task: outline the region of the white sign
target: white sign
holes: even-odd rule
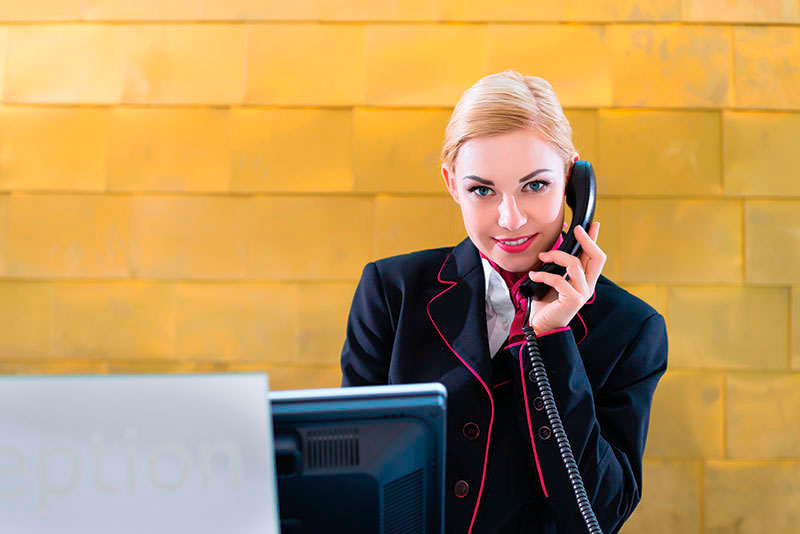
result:
[[[269,534],[278,533],[277,492],[267,378],[265,374],[233,374],[225,375],[181,375],[30,377],[0,377],[0,531],[18,534],[192,533]]]

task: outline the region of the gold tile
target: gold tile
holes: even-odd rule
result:
[[[719,373],[711,373],[670,369],[661,379],[654,395],[647,440],[646,457],[669,458],[702,458],[723,456],[723,428],[724,408],[722,395],[723,385],[723,375]]]
[[[9,196],[0,194],[0,277],[6,276],[6,259],[7,251],[6,251],[8,239],[7,230],[7,225],[8,203]]]
[[[4,100],[4,84],[5,67],[7,56],[7,41],[8,27],[0,27],[0,103]],[[0,8],[0,14],[2,11]]]
[[[734,34],[735,104],[736,108],[800,109],[800,27],[735,26],[733,30]]]
[[[701,518],[701,486],[703,471],[701,461],[672,460],[644,460],[643,467],[643,475],[641,500],[630,517],[625,523],[622,531],[626,534],[666,534],[700,532]]]
[[[89,281],[55,283],[53,289],[53,352],[68,358],[95,358],[107,360],[123,358],[144,359],[171,358],[174,353],[175,316],[174,287],[169,284],[130,280],[126,281],[104,282]]]
[[[450,110],[397,110],[366,108],[356,108],[354,112],[354,123],[353,162],[355,177],[355,189],[359,191],[378,192],[397,192],[442,193],[447,191],[440,174],[440,156],[446,126],[451,114]]]
[[[791,310],[790,314],[791,320],[790,326],[791,336],[791,367],[795,370],[800,369],[800,286],[794,286],[791,290]]]
[[[797,284],[800,280],[800,223],[797,216],[800,211],[800,200],[781,200],[769,201],[746,200],[745,205],[745,280],[750,283],[781,284]]]
[[[197,17],[202,20],[238,20],[250,21],[273,20],[317,20],[318,7],[316,1],[306,0],[295,2],[287,2],[283,0],[227,0],[223,2],[216,0],[196,0]]]
[[[686,111],[599,110],[597,136],[598,156],[596,165],[598,176],[598,193],[629,196],[697,196],[720,195],[722,191],[720,160],[720,117],[718,112]]]
[[[742,281],[742,206],[740,201],[718,200],[651,200],[621,199],[620,246],[621,276],[626,283],[736,283]]]
[[[798,12],[798,2],[793,0],[683,0],[681,7],[681,20],[689,22],[731,22],[748,24],[761,23],[795,23],[800,22],[800,16]]]
[[[800,197],[800,181],[789,177],[800,175],[800,159],[796,158],[797,140],[800,136],[800,113],[747,112],[727,111],[723,113],[723,161],[725,194],[732,196],[777,196]]]
[[[442,0],[396,0],[389,2],[385,2],[370,0],[315,0],[316,16],[319,20],[360,21],[438,21],[441,10],[440,4]]]
[[[248,278],[267,280],[315,280],[334,281],[357,280],[365,264],[372,260],[373,212],[373,199],[365,197],[327,196],[265,196],[254,198],[248,214]]]
[[[565,114],[570,123],[573,133],[573,143],[579,154],[581,160],[589,161],[596,167],[598,139],[597,138],[597,110],[564,109]]]
[[[682,368],[777,369],[788,369],[788,336],[786,319],[789,309],[789,296],[787,288],[774,287],[672,287],[669,291],[669,307],[671,322],[670,365]]]
[[[295,359],[297,330],[297,292],[295,286],[287,284],[241,283],[179,283],[176,289],[176,355],[179,359],[217,361],[252,361],[291,362]]]
[[[433,197],[393,197],[381,194],[376,200],[376,220],[375,243],[376,257],[381,258],[423,249],[455,246],[467,236],[460,210],[458,206],[449,195]]]
[[[245,40],[246,26],[238,24],[156,24],[126,26],[127,46],[123,102],[139,104],[237,104],[243,101],[245,82],[246,53]]]
[[[6,275],[15,278],[124,278],[130,275],[128,262],[129,258],[130,206],[129,199],[122,197],[66,195],[20,195],[10,197],[7,202],[6,257]]]
[[[353,136],[352,111],[347,109],[244,109],[232,110],[232,191],[307,192],[349,191],[353,189]]]
[[[369,105],[388,106],[406,106],[453,107],[465,90],[489,73],[488,66],[487,31],[484,25],[458,25],[372,24],[366,28],[366,101]]]
[[[489,71],[497,72],[512,68],[525,75],[537,76],[546,79],[553,87],[562,107],[595,107],[611,105],[610,48],[605,25],[539,25],[489,24]],[[580,76],[576,76],[576,68],[580,69]]]
[[[800,462],[793,460],[774,461],[722,460],[711,460],[706,463],[704,482],[704,533],[711,534],[735,533],[740,534],[761,534],[769,532],[792,532],[796,527],[796,510],[800,509]]]
[[[621,232],[620,227],[620,201],[615,199],[598,198],[595,214],[594,221],[600,222],[600,229],[597,243],[607,256],[607,261],[601,273],[616,283],[620,283],[621,250],[620,245]],[[569,224],[572,215],[567,210],[564,221]]]
[[[298,285],[297,328],[297,362],[303,365],[338,366],[346,334],[347,320],[357,283],[351,282],[326,282],[324,283],[304,283]]]
[[[12,25],[8,27],[4,98],[5,102],[24,103],[71,104],[112,104],[120,102],[123,87],[124,45],[123,30],[121,26],[82,24],[47,24],[43,25]]]
[[[136,2],[132,2],[125,0],[80,0],[81,18],[85,20],[112,21],[165,21],[182,20],[194,22],[198,19],[198,0],[144,0]]]
[[[473,21],[477,22],[496,21],[563,21],[563,9],[560,2],[532,2],[528,0],[505,0],[497,2],[488,2],[484,0],[441,0],[441,16],[443,20],[456,21]]]
[[[109,140],[108,185],[109,190],[124,191],[201,191],[224,192],[228,190],[230,179],[230,124],[228,111],[219,109],[162,109],[118,108],[110,111],[111,123]]]
[[[729,28],[713,26],[651,25],[627,24],[611,26],[609,30],[612,54],[612,90],[614,106],[643,107],[714,108],[725,107],[731,105],[731,41]]]
[[[35,107],[0,107],[0,190],[81,191],[104,191],[106,183],[106,170],[108,162],[109,111],[97,108]]]
[[[727,376],[726,429],[727,457],[732,458],[750,459],[755,458],[772,458],[776,459],[797,458],[800,454],[800,434],[794,431],[796,423],[800,417],[800,375],[792,373],[775,374],[759,373],[738,373]]]
[[[249,205],[248,199],[216,196],[191,197],[183,196],[134,196],[132,201],[131,246],[131,270],[136,277],[163,279],[240,279],[245,277],[247,256],[246,224]]]
[[[80,12],[81,0],[39,0],[30,3],[13,0],[0,0],[0,21],[34,21],[38,22],[43,21],[74,21],[80,19]]]
[[[365,25],[288,24],[251,24],[247,26],[247,76],[245,100],[246,104],[259,104],[289,106],[352,106],[364,103],[365,79]]]
[[[564,8],[564,15],[562,20],[573,22],[588,21],[606,22],[619,21],[638,21],[669,22],[678,20],[680,13],[680,0],[563,0]]]
[[[0,322],[3,332],[0,336],[0,359],[7,360],[32,359],[42,359],[50,355],[51,322],[52,308],[52,285],[46,282],[9,281],[0,281]]]
[[[342,373],[339,367],[325,367],[321,366],[309,367],[285,366],[271,366],[267,368],[270,384],[270,390],[276,391],[281,390],[309,389],[324,388],[332,388],[341,386]]]

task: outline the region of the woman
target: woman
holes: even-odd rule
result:
[[[535,383],[529,375],[531,363],[520,351],[525,303],[516,290],[526,277],[553,287],[544,299],[532,303],[530,316],[562,420],[596,517],[604,533],[617,532],[641,498],[642,462],[653,392],[667,365],[667,340],[664,318],[653,309],[600,274],[607,257],[596,243],[600,223],[575,231],[582,250],[579,258],[555,250],[563,237],[565,187],[577,156],[571,140],[571,129],[551,86],[544,80],[508,71],[481,79],[461,97],[446,128],[441,171],[447,189],[461,209],[468,237],[456,246],[420,251],[367,263],[353,299],[341,361],[344,386],[399,383],[442,382],[448,390],[446,490],[446,532],[575,533],[587,532]],[[548,261],[567,267],[567,277],[535,272]]]

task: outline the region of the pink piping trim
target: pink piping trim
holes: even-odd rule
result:
[[[593,303],[595,299],[596,295],[596,291],[594,292],[593,293],[592,298],[583,305],[588,305]]]
[[[536,334],[536,337],[539,338],[544,336],[547,335],[559,332],[570,330],[571,327],[567,326],[548,331],[540,334]]]
[[[494,385],[493,388],[494,389],[509,383],[513,380],[510,379],[508,380],[507,380],[498,384]]]
[[[580,315],[580,313],[576,313],[581,322],[583,326],[585,332],[583,338],[576,344],[579,344],[583,342],[588,334],[588,330],[584,321]]]
[[[523,341],[520,341],[509,344],[502,348],[507,349],[525,343],[524,339]]]
[[[427,304],[426,309],[429,319],[444,342],[454,355],[465,365],[481,384],[489,397],[491,410],[489,426],[481,481],[476,503],[468,531],[470,533],[475,521],[484,486],[486,470],[488,460],[489,446],[493,422],[494,412],[494,408],[493,399],[489,388],[472,367],[470,367],[460,355],[456,352],[445,338],[432,318],[429,308],[431,303],[440,296],[454,287],[459,282],[451,281],[445,281],[441,279],[441,273],[443,268],[452,252],[452,250],[445,259],[437,275],[437,280],[442,283],[452,284],[432,298]]]
[[[536,337],[540,338],[547,335],[563,331],[570,330],[571,327],[568,326],[548,331],[541,334],[537,334]],[[577,313],[577,316],[582,324],[584,330],[584,334],[583,338],[576,343],[578,344],[582,343],[586,338],[588,334],[588,329],[584,321],[580,315],[580,313]]]
[[[545,485],[534,441],[529,407],[524,374],[522,358],[520,353],[520,366],[521,380],[523,388],[524,401],[531,445],[540,481],[545,497],[549,497]]]

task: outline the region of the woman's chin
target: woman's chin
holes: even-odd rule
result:
[[[507,271],[518,273],[526,273],[534,269],[539,262],[537,258],[537,254],[525,254],[523,258],[521,254],[511,254],[500,251],[499,252],[490,256],[494,262]]]

